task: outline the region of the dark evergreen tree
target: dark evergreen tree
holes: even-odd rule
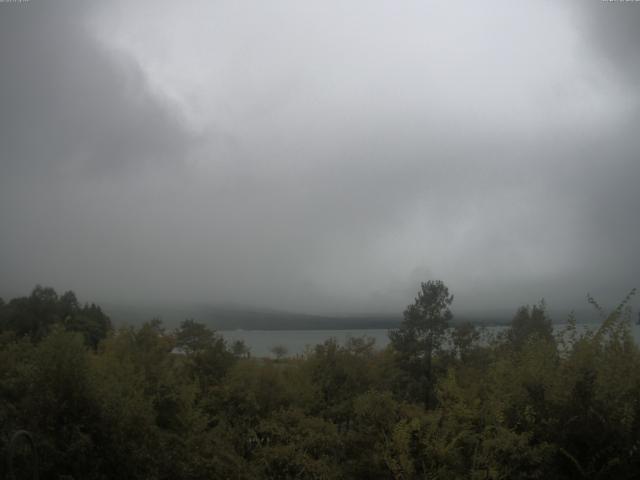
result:
[[[391,331],[389,335],[393,348],[397,353],[401,367],[407,372],[413,381],[417,383],[426,408],[432,404],[434,380],[433,371],[433,356],[441,347],[450,321],[453,317],[450,308],[453,298],[445,284],[441,280],[422,282],[421,288],[414,302],[405,309],[403,321],[399,329]]]

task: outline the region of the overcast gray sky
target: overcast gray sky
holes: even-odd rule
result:
[[[187,1],[31,2],[0,4],[0,296],[26,294],[37,283],[76,291],[81,299],[102,301],[183,301],[226,302],[313,313],[399,312],[413,297],[421,280],[442,279],[452,288],[458,310],[510,308],[545,297],[552,307],[582,307],[587,291],[611,304],[640,283],[640,3],[591,0],[471,1]]]

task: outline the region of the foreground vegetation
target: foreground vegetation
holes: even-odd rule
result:
[[[39,451],[41,478],[110,479],[308,479],[458,479],[529,479],[546,478],[631,479],[640,476],[640,351],[630,335],[628,298],[593,332],[582,332],[571,318],[562,334],[554,336],[543,304],[518,310],[508,331],[494,338],[484,338],[473,325],[450,326],[452,297],[442,282],[427,282],[405,312],[402,327],[391,333],[391,345],[379,351],[370,339],[355,338],[342,345],[331,339],[298,357],[275,360],[252,358],[242,343],[231,345],[203,325],[187,320],[176,331],[167,331],[157,319],[139,327],[112,328],[107,316],[95,305],[81,306],[71,292],[59,296],[51,289],[37,287],[29,297],[0,302],[0,451],[6,448],[9,433],[23,428],[32,432]]]

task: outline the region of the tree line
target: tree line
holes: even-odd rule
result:
[[[81,305],[72,291],[59,295],[51,288],[36,287],[29,296],[0,302],[0,453],[6,452],[10,433],[22,429],[31,432],[38,450],[40,478],[49,479],[394,479],[638,479],[640,468],[640,352],[631,334],[629,296],[592,331],[581,330],[572,316],[562,330],[555,334],[544,303],[519,308],[505,332],[491,336],[471,324],[451,325],[453,296],[441,280],[422,283],[414,302],[406,308],[401,326],[390,332],[390,346],[378,350],[371,338],[351,338],[342,345],[332,338],[295,357],[253,358],[243,342],[229,343],[213,330],[193,320],[184,320],[177,329],[167,330],[159,320],[114,329],[107,315],[96,305]],[[0,477],[8,472],[2,463]]]

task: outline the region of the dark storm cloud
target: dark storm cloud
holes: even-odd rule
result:
[[[443,278],[455,291],[458,309],[510,308],[546,297],[552,306],[581,306],[587,290],[611,303],[636,284],[640,263],[634,251],[640,228],[635,209],[639,201],[638,122],[637,51],[627,46],[633,33],[627,16],[602,10],[601,2],[562,9],[553,2],[527,5],[495,0],[492,10],[475,3],[448,5],[425,2],[303,5],[283,0],[270,5],[194,2],[154,2],[152,18],[147,3],[80,4],[74,3],[0,5],[1,167],[0,217],[4,234],[0,240],[0,293],[18,295],[39,281],[98,299],[152,299],[226,301],[284,309],[330,312],[398,311],[412,298],[420,280]]]
[[[571,3],[582,45],[581,54],[589,57],[596,70],[603,72],[598,84],[601,90],[621,97],[623,106],[619,115],[602,121],[599,129],[591,135],[573,142],[573,151],[567,154],[584,160],[584,168],[570,173],[566,187],[581,204],[582,230],[576,240],[583,250],[580,284],[589,289],[597,288],[602,295],[610,301],[622,297],[622,290],[640,286],[640,259],[636,250],[636,239],[640,238],[640,220],[636,213],[640,200],[640,139],[637,134],[640,117],[640,51],[637,47],[640,43],[640,4],[633,2],[588,1]]]
[[[30,172],[38,175],[60,172],[70,168],[108,173],[126,169],[135,169],[139,162],[158,162],[179,159],[189,138],[164,104],[147,92],[141,71],[130,58],[106,50],[92,38],[83,21],[92,11],[88,2],[33,2],[28,4],[3,5],[0,20],[0,55],[3,73],[0,79],[0,100],[2,107],[0,138],[3,165],[5,169],[4,182],[12,182],[17,174]]]
[[[140,69],[130,58],[108,50],[98,44],[87,29],[85,20],[93,9],[88,2],[31,2],[27,4],[2,4],[0,15],[0,57],[2,64],[0,79],[0,149],[2,172],[0,176],[0,210],[4,233],[0,253],[3,291],[14,293],[27,289],[40,276],[43,282],[71,284],[78,283],[89,275],[102,276],[94,266],[69,278],[69,270],[86,264],[89,255],[99,258],[105,246],[91,232],[96,223],[109,221],[100,205],[118,197],[123,184],[152,166],[161,169],[171,162],[180,162],[192,139],[162,100],[154,97],[148,92]],[[84,237],[84,247],[79,246],[77,240]],[[101,189],[112,189],[107,196]],[[124,210],[128,206],[115,204]]]
[[[637,47],[640,43],[640,10],[636,2],[584,1],[586,2],[573,2],[581,21],[581,30],[584,34],[583,39],[593,49],[593,53],[598,55],[603,68],[613,68],[627,79],[636,89],[640,84],[640,51]]]

